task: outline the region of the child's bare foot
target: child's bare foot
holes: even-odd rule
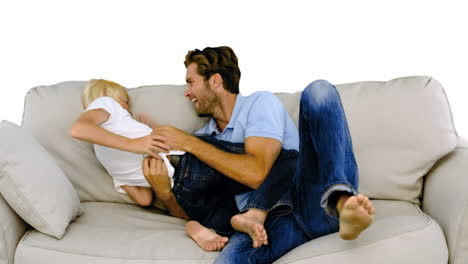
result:
[[[374,208],[372,204],[366,196],[359,194],[358,195],[349,197],[343,204],[339,216],[340,224],[339,230],[339,234],[342,239],[347,240],[351,240],[356,238],[364,230],[372,223],[373,219],[374,212]]]
[[[205,227],[199,223],[195,221],[189,221],[186,225],[186,232],[200,247],[206,251],[220,251],[225,246],[228,241],[228,237],[223,237],[217,234],[212,230]]]
[[[253,242],[253,247],[257,248],[263,245],[267,245],[268,243],[267,234],[263,224],[266,218],[267,212],[262,211],[255,209],[251,209],[246,212],[242,214],[237,214],[231,218],[231,224],[235,230],[246,233],[250,236]]]

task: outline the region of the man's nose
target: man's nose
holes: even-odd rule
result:
[[[185,97],[189,97],[191,95],[191,91],[188,85],[187,84],[186,90],[185,88],[184,95]]]

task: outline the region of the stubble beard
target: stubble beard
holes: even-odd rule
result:
[[[201,101],[196,102],[199,104],[199,110],[195,109],[196,111],[197,116],[202,117],[212,117],[213,113],[212,114],[214,106],[218,100],[215,93],[213,92],[212,91],[210,86],[208,82],[205,83],[206,95],[207,95],[203,100],[206,104],[203,106]]]

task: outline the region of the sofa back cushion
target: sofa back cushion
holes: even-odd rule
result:
[[[348,120],[360,175],[360,192],[368,195],[373,198],[403,200],[418,203],[422,187],[422,178],[437,160],[456,147],[456,133],[453,126],[450,109],[443,89],[438,82],[429,77],[406,77],[384,82],[365,82],[337,85]],[[127,196],[115,192],[110,177],[95,158],[91,144],[72,139],[69,135],[69,128],[82,112],[80,97],[86,82],[64,82],[55,85],[34,87],[26,97],[23,125],[32,131],[38,139],[54,157],[73,183],[83,201],[132,202]],[[144,113],[161,124],[170,124],[187,132],[192,133],[205,124],[208,119],[196,117],[191,102],[183,97],[185,85],[158,85],[128,89],[131,99],[130,104],[133,114]],[[292,94],[284,93],[277,94],[296,124],[298,119],[300,91]]]
[[[340,93],[345,111],[347,116],[360,176],[359,191],[373,198],[396,200],[403,200],[419,204],[422,191],[423,177],[435,163],[439,159],[454,149],[457,143],[457,135],[453,125],[451,111],[443,88],[435,79],[428,77],[410,77],[391,80],[387,82],[361,82],[336,86]]]

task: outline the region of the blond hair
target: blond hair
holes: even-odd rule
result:
[[[102,79],[91,79],[88,83],[83,92],[82,97],[82,104],[85,109],[97,98],[103,96],[107,96],[111,97],[116,100],[124,99],[129,100],[129,95],[128,97],[127,89],[123,86],[117,83],[110,81]]]

